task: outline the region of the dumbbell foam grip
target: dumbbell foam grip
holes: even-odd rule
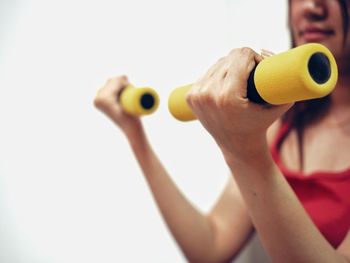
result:
[[[149,87],[134,87],[130,85],[125,88],[119,96],[120,104],[125,112],[135,116],[147,115],[152,113],[158,108],[159,104],[159,97],[156,91]]]
[[[338,76],[337,66],[334,58],[330,51],[324,46],[320,44],[313,43],[300,46],[279,54],[266,58],[258,64],[249,76],[247,87],[247,95],[250,100],[257,103],[267,103],[276,105],[317,98],[323,97],[329,94],[334,88],[336,84]],[[191,84],[174,89],[169,98],[168,104],[170,113],[177,119],[183,121],[189,121],[197,118],[186,103],[186,93],[191,89]]]
[[[284,104],[299,101],[323,97],[329,94],[334,88],[336,84],[338,76],[338,72],[336,62],[330,51],[323,45],[314,43],[310,43],[297,47],[285,52],[266,58],[258,64],[252,72],[248,81],[248,98],[255,102],[259,103],[264,102],[275,105]]]

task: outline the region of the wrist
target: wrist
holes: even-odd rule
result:
[[[227,148],[223,150],[224,157],[226,162],[231,169],[234,169],[240,167],[249,167],[253,169],[259,169],[271,165],[271,163],[274,163],[272,158],[270,152],[266,138],[264,138],[255,140],[248,143],[237,145]]]
[[[143,151],[146,145],[148,145],[147,138],[147,137],[143,128],[141,124],[140,126],[136,128],[135,126],[134,128],[127,130],[123,130],[126,136],[129,144],[135,153],[137,150],[138,152]]]
[[[226,154],[229,159],[235,159],[244,162],[247,160],[249,160],[258,156],[263,152],[269,151],[268,150],[268,145],[265,133],[264,135],[251,137],[249,139],[245,138],[236,138],[239,136],[235,136],[235,141],[225,145],[221,145],[220,147],[222,150],[225,156],[226,156]]]
[[[120,126],[121,129],[126,136],[129,141],[135,140],[139,138],[144,136],[144,129],[142,123],[140,121],[136,122],[129,123],[126,125]]]

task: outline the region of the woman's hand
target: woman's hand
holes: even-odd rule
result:
[[[247,97],[247,81],[250,73],[258,62],[264,58],[249,48],[233,49],[228,56],[222,58],[197,82],[193,86],[187,97],[187,101],[195,114],[204,126],[214,138],[224,154],[228,152],[236,157],[249,156],[252,150],[259,151],[259,147],[266,146],[266,132],[268,127],[281,115],[292,106],[290,104],[281,106],[261,105],[251,102]]]
[[[98,90],[97,94],[94,100],[94,105],[111,119],[121,128],[124,133],[128,136],[134,132],[142,130],[142,125],[140,119],[137,117],[132,116],[124,112],[118,100],[119,96],[124,88],[130,84],[126,76],[120,76],[108,80],[104,86]]]

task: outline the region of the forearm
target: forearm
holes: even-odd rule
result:
[[[149,186],[160,211],[170,230],[187,258],[192,262],[206,262],[207,259],[211,262],[211,257],[216,257],[213,252],[214,232],[211,221],[191,204],[180,191],[170,177],[151,147],[142,131],[135,131],[136,134],[130,135],[134,138],[129,137],[129,141],[137,160]]]
[[[328,262],[347,262],[325,239],[314,224],[302,206],[297,197],[273,161],[267,147],[259,152],[252,152],[253,159],[239,160],[230,156],[228,162],[245,201],[255,227],[265,248],[270,256],[273,262],[281,262],[285,263],[292,262],[313,262],[317,263]]]

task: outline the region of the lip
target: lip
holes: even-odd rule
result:
[[[305,39],[305,41],[309,42],[313,42],[320,41],[330,36],[334,35],[334,31],[329,29],[325,29],[316,27],[308,27],[300,32],[300,36]]]

